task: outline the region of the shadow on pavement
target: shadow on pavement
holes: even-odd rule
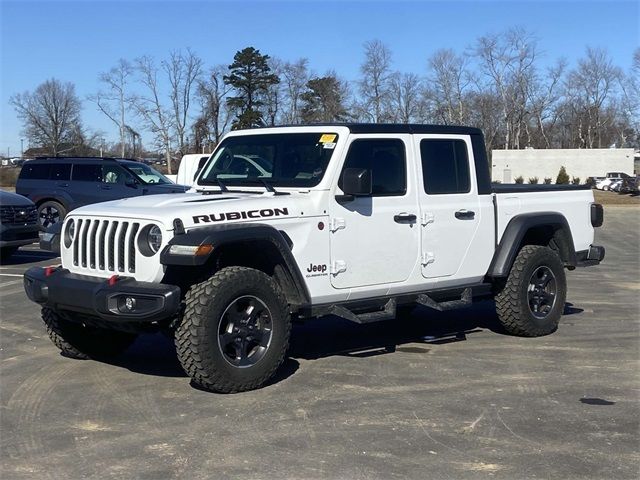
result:
[[[0,260],[0,265],[5,266],[10,266],[28,264],[46,261],[57,258],[59,257],[55,253],[41,250],[19,250],[13,254],[10,258],[6,259]]]
[[[267,385],[275,384],[293,375],[300,367],[297,359],[312,360],[334,356],[345,356],[361,358],[397,352],[424,353],[430,351],[430,346],[470,340],[474,334],[487,329],[497,334],[505,334],[498,321],[493,301],[482,301],[467,308],[445,312],[435,311],[419,306],[409,315],[392,320],[364,325],[359,325],[337,317],[324,317],[294,325],[287,359]],[[108,363],[141,374],[170,377],[187,377],[177,359],[173,341],[162,334],[142,334],[127,351]],[[565,307],[565,315],[580,314],[583,310],[568,303]],[[424,346],[410,345],[416,343]]]

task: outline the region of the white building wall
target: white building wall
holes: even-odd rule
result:
[[[570,178],[578,176],[583,184],[588,177],[605,176],[607,172],[623,172],[630,175],[634,175],[634,149],[526,149],[524,150],[492,150],[492,181],[498,181],[502,183],[514,183],[515,178],[522,176],[527,184],[530,177],[539,177],[539,183],[543,183],[544,177],[551,177],[554,184],[560,168],[564,166]]]

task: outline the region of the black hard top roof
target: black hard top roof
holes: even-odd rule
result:
[[[61,157],[45,156],[41,156],[29,161],[29,163],[34,162],[46,162],[50,161],[63,162],[74,162],[103,161],[133,162],[142,163],[137,160],[133,159],[122,158],[106,157],[81,157],[77,156],[71,157]]]
[[[370,123],[313,123],[309,124],[285,125],[280,127],[304,127],[306,126],[345,127],[349,129],[351,133],[357,134],[380,133],[397,133],[420,134],[452,134],[475,135],[481,135],[482,131],[478,128],[462,126],[444,125],[410,124],[390,124],[380,123],[376,124]],[[280,128],[278,127],[264,127],[267,128]]]

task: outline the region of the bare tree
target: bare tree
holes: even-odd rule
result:
[[[107,72],[104,72],[99,75],[99,81],[107,87],[107,92],[100,91],[95,94],[88,97],[89,100],[96,104],[99,110],[117,126],[120,138],[120,157],[126,157],[127,136],[126,113],[130,100],[127,93],[129,78],[133,73],[133,66],[126,60],[120,59],[117,64]]]
[[[420,116],[421,106],[421,81],[417,74],[396,72],[390,76],[389,101],[389,111],[393,122],[410,123],[417,120]]]
[[[534,82],[529,91],[529,97],[531,108],[531,114],[536,127],[538,136],[541,138],[542,142],[531,146],[551,148],[551,140],[546,130],[554,130],[559,117],[558,103],[561,98],[561,92],[560,90],[567,62],[563,59],[559,59],[556,64],[547,69],[546,81],[542,81],[538,80]],[[531,138],[528,138],[528,144],[532,143]]]
[[[375,123],[380,123],[387,119],[388,112],[385,111],[385,106],[388,105],[389,85],[391,74],[391,51],[379,40],[373,40],[364,43],[365,55],[365,59],[360,68],[362,77],[359,82],[359,87],[363,112]]]
[[[471,84],[471,76],[467,68],[468,60],[465,56],[456,54],[453,50],[443,49],[435,52],[430,58],[428,63],[430,72],[429,78],[430,88],[430,97],[433,103],[434,113],[440,122],[447,124],[456,124],[461,125],[465,124],[468,118],[467,106],[465,96]]]
[[[175,128],[178,145],[178,149],[183,155],[185,152],[185,134],[189,117],[189,111],[193,94],[193,90],[202,71],[203,61],[188,48],[185,52],[172,52],[168,60],[162,62],[162,67],[166,73],[169,81],[170,89],[170,93],[173,115],[173,127]]]
[[[285,94],[283,90],[281,82],[269,84],[264,93],[264,98],[263,102],[265,109],[265,122],[267,126],[274,126],[280,123],[280,118],[282,114],[282,106]],[[279,78],[282,75],[284,63],[279,59],[271,57],[268,60],[268,64],[272,74]]]
[[[136,69],[139,75],[141,84],[145,87],[146,94],[137,96],[132,99],[132,103],[136,112],[143,121],[147,129],[155,136],[156,144],[164,150],[168,173],[172,174],[171,135],[171,131],[175,118],[163,103],[161,91],[158,79],[159,70],[152,58],[146,56],[137,59],[135,63]]]
[[[197,95],[200,101],[201,107],[201,114],[193,128],[196,130],[196,137],[201,140],[205,138],[209,142],[218,143],[223,135],[229,128],[231,121],[231,113],[227,107],[225,99],[231,88],[224,82],[223,78],[227,70],[227,65],[218,65],[210,70],[209,74],[205,80],[198,81]]]
[[[502,126],[504,137],[504,148],[519,148],[523,126],[526,120],[528,106],[529,90],[531,86],[532,79],[535,75],[535,61],[538,55],[536,39],[526,30],[519,28],[514,28],[500,34],[481,37],[478,41],[474,52],[478,57],[482,71],[490,81],[487,88],[493,91],[500,99],[502,115]]]
[[[604,113],[608,101],[615,92],[621,77],[621,71],[618,67],[613,65],[612,59],[606,50],[588,47],[585,58],[580,59],[577,68],[569,73],[566,84],[568,96],[573,103],[578,122],[578,135],[581,145],[588,148],[601,148],[603,144],[602,131],[611,120]]]
[[[33,93],[29,92],[13,95],[10,99],[10,103],[15,108],[18,118],[23,122],[24,132],[31,144],[45,147],[55,156],[62,152],[63,143],[73,143],[74,138],[81,129],[80,124],[80,115],[81,103],[75,92],[75,86],[71,83],[63,83],[56,79],[50,79],[39,85]]]
[[[296,124],[301,122],[301,95],[306,89],[306,85],[310,78],[310,73],[308,67],[308,60],[305,58],[301,58],[292,63],[286,62],[282,68],[281,77],[286,97],[285,101],[286,105],[283,115],[284,122],[290,124]]]

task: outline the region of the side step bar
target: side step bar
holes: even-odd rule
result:
[[[374,322],[387,320],[395,318],[396,314],[396,308],[397,302],[395,298],[393,298],[388,300],[383,309],[378,311],[357,314],[345,307],[340,305],[333,305],[329,310],[329,314],[335,315],[350,321],[361,324],[372,323]]]
[[[333,305],[326,309],[322,314],[327,315],[334,315],[359,324],[364,324],[393,319],[396,315],[397,306],[397,302],[396,298],[390,298],[381,310],[358,314],[343,305]],[[445,311],[460,308],[471,305],[473,296],[471,287],[467,287],[462,291],[460,299],[441,302],[436,301],[426,294],[421,294],[416,296],[414,301],[419,304],[439,311]]]
[[[465,288],[462,293],[460,300],[454,300],[442,302],[438,302],[434,300],[426,294],[422,294],[418,295],[416,302],[421,305],[440,311],[450,310],[464,307],[472,304],[472,288]]]

